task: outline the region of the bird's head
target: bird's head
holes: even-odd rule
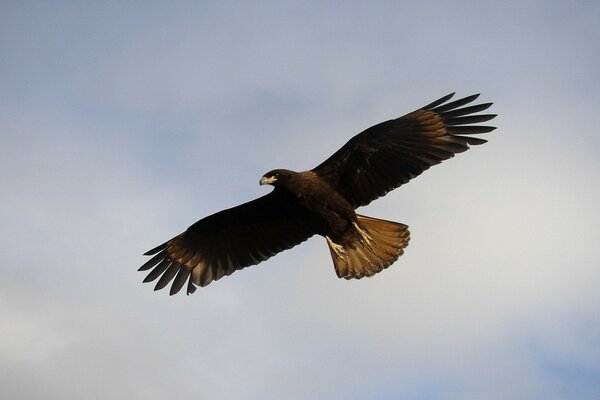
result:
[[[265,173],[260,180],[260,185],[264,185],[268,184],[276,187],[281,185],[285,185],[296,173],[295,172],[283,169],[278,169]]]

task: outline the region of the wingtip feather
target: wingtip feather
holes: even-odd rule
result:
[[[153,255],[166,248],[168,242],[166,242],[150,250],[143,254],[144,255],[148,256],[149,255]]]
[[[421,109],[428,110],[436,107],[444,103],[450,99],[455,95],[455,91],[451,93],[446,95],[433,102],[422,107]]]

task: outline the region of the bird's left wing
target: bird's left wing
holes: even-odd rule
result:
[[[487,103],[463,107],[476,99],[479,95],[473,95],[452,102],[446,103],[455,94],[450,94],[418,110],[396,119],[383,122],[367,129],[354,137],[330,157],[312,170],[326,181],[356,208],[367,204],[420,174],[429,167],[468,149],[470,145],[483,144],[485,140],[469,136],[493,131],[495,127],[476,125],[494,118],[495,114],[475,114],[490,107],[492,103]]]
[[[150,282],[160,277],[155,290],[161,289],[174,279],[170,292],[171,295],[177,293],[187,281],[187,294],[193,293],[197,286],[206,286],[211,282],[251,265],[257,264],[282,251],[290,248],[306,240],[317,232],[318,228],[316,220],[290,196],[275,189],[266,195],[244,204],[210,215],[191,226],[183,233],[144,254],[154,256],[138,270],[142,271],[152,269],[143,282]]]

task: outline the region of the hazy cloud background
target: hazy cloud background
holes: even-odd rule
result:
[[[192,397],[207,399],[393,399],[600,399],[600,269],[599,228],[600,136],[595,120],[600,104],[599,4],[595,2],[212,2],[21,2],[0,4],[0,155],[2,249],[0,260],[0,393],[9,399],[156,399]],[[490,143],[462,154],[362,210],[364,214],[409,223],[413,238],[405,255],[388,270],[369,280],[352,282],[337,280],[324,240],[316,238],[261,265],[239,272],[188,297],[153,291],[136,269],[146,259],[140,254],[176,234],[200,217],[266,193],[257,181],[264,172],[276,167],[311,169],[359,131],[378,122],[404,114],[454,90],[460,95],[482,92],[481,101],[495,101],[497,131],[487,137]]]

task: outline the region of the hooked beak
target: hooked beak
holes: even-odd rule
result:
[[[270,177],[263,176],[260,180],[259,183],[261,185],[273,184],[277,179],[277,178],[272,176]]]

